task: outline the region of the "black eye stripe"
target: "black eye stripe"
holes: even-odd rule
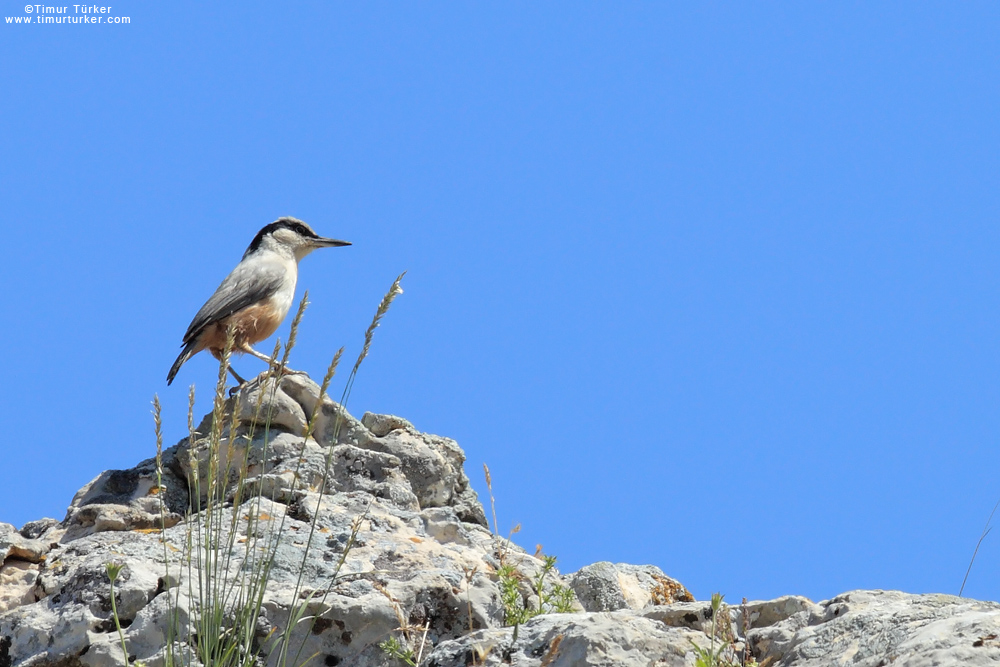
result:
[[[281,229],[287,229],[308,238],[318,238],[318,236],[305,225],[299,222],[293,222],[294,219],[284,218],[279,218],[278,220],[263,227],[254,238],[246,252],[247,253],[253,252],[259,248],[265,236],[274,233]]]

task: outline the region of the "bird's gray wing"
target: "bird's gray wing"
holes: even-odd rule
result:
[[[223,281],[214,293],[198,312],[187,329],[183,339],[183,344],[187,344],[196,337],[207,327],[245,308],[271,296],[281,287],[284,276],[284,269],[277,264],[255,263],[253,267],[241,262]]]

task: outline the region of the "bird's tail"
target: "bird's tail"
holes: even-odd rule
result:
[[[196,341],[193,340],[186,345],[173,364],[167,376],[167,382],[168,386],[171,384],[174,378],[181,367],[195,352],[196,345]]]

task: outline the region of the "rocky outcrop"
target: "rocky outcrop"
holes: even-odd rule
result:
[[[563,577],[538,558],[490,532],[480,503],[463,470],[464,454],[453,440],[423,433],[401,417],[367,414],[358,421],[331,400],[308,378],[294,374],[277,381],[261,377],[244,387],[222,407],[218,423],[208,414],[190,438],[127,471],[105,471],[77,493],[63,522],[43,518],[19,529],[0,523],[0,667],[125,665],[112,607],[107,563],[120,566],[113,600],[130,659],[152,667],[165,664],[169,646],[177,662],[197,664],[192,643],[203,642],[204,582],[198,563],[210,558],[212,571],[224,590],[249,590],[253,581],[268,581],[253,602],[259,608],[249,632],[264,664],[383,666],[403,664],[384,643],[391,639],[426,666],[505,665],[548,667],[579,665],[694,665],[699,648],[712,646],[712,610],[657,567],[600,562]],[[769,667],[844,664],[971,665],[1000,663],[1000,605],[944,596],[917,596],[894,592],[857,591],[817,604],[797,596],[733,606],[717,616],[716,643],[734,665],[750,656]],[[565,613],[544,613],[511,628],[507,624],[511,604],[534,609],[553,591],[560,591]],[[298,657],[283,654],[274,639],[291,627],[289,644]],[[221,634],[240,628],[230,600]],[[217,540],[212,551],[203,548],[210,525]]]
[[[852,591],[815,605],[805,605],[802,610],[776,623],[750,630],[747,637],[761,655],[773,660],[771,664],[810,667],[845,664],[873,667],[888,665],[965,665],[970,667],[1000,664],[1000,604],[966,599],[948,595],[912,595],[894,591]]]
[[[613,564],[609,562],[599,562],[582,568],[567,579],[584,609],[589,612],[612,611],[624,609],[642,610],[651,606],[671,604],[675,602],[695,600],[680,583],[667,576],[657,566],[647,565]]]

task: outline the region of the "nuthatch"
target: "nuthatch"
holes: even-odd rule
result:
[[[292,304],[296,285],[298,261],[317,248],[347,246],[349,242],[320,237],[303,221],[290,217],[283,217],[261,229],[254,238],[240,262],[197,313],[183,337],[183,349],[168,373],[167,381],[170,385],[181,366],[192,356],[207,348],[219,360],[226,347],[228,327],[233,326],[235,337],[233,351],[249,353],[269,363],[274,362],[271,358],[253,349],[251,345],[272,336],[286,316]],[[245,381],[230,366],[231,373],[242,385]]]

